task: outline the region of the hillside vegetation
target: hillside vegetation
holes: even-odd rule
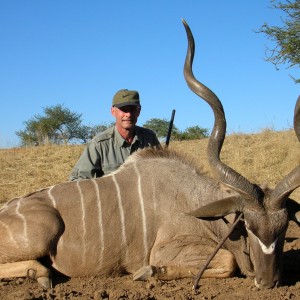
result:
[[[225,141],[221,156],[223,161],[237,171],[254,183],[268,184],[271,188],[296,166],[300,164],[300,144],[295,135],[293,130],[276,132],[267,130],[258,134],[233,134],[228,136]],[[71,170],[81,154],[84,148],[82,145],[78,146],[45,146],[22,148],[0,149],[0,204],[12,198],[21,196],[39,189],[59,183],[67,181]],[[203,166],[204,171],[210,174],[210,170],[207,161],[206,151],[208,139],[203,139],[199,140],[178,142],[171,142],[169,147],[192,157],[197,165]],[[295,191],[292,195],[294,199],[300,202],[300,189]]]

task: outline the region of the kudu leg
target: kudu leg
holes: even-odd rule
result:
[[[202,244],[203,241],[196,241],[188,240],[185,238],[178,238],[165,242],[159,243],[154,247],[150,257],[150,266],[141,267],[134,275],[134,280],[146,280],[153,276],[163,280],[170,280],[182,278],[192,278],[196,276],[201,266],[206,263],[208,256],[214,251],[215,247]],[[227,278],[233,276],[237,266],[234,256],[230,251],[221,248],[218,253],[213,258],[204,272],[201,278]]]
[[[8,278],[23,277],[27,277],[32,279],[36,279],[42,287],[47,289],[52,287],[51,275],[50,270],[37,261],[35,260],[29,260],[27,261],[23,261],[10,263],[0,264],[0,278]]]

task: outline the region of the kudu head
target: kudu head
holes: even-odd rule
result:
[[[186,82],[192,91],[203,99],[209,104],[213,111],[215,120],[213,129],[208,144],[208,157],[211,168],[215,177],[227,186],[237,192],[239,196],[223,199],[200,208],[190,214],[199,218],[221,217],[231,213],[243,213],[245,225],[248,235],[250,247],[250,255],[254,270],[255,284],[258,288],[271,288],[280,284],[281,265],[284,241],[289,219],[299,222],[300,220],[299,212],[297,212],[298,204],[288,198],[293,191],[300,186],[300,166],[297,167],[276,185],[275,190],[263,189],[257,185],[250,182],[240,174],[225,164],[220,159],[220,154],[225,137],[226,127],[226,121],[223,107],[219,99],[211,90],[195,79],[192,69],[195,48],[194,39],[190,29],[186,22],[183,20],[188,39],[188,48],[184,66],[184,74]],[[295,132],[300,142],[300,96],[295,107],[294,124]]]

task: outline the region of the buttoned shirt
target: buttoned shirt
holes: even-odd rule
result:
[[[106,175],[118,169],[133,152],[146,147],[150,147],[161,146],[154,132],[149,129],[137,126],[135,126],[135,135],[131,144],[126,141],[119,133],[115,126],[114,126],[95,136],[87,145],[78,161],[71,172],[70,180],[85,179],[99,177]]]

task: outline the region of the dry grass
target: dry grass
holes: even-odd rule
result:
[[[0,204],[14,197],[18,197],[36,190],[45,187],[62,182],[67,181],[70,172],[83,150],[85,146],[49,146],[45,147],[18,148],[8,149],[0,149]],[[300,145],[295,136],[294,131],[280,131],[282,132],[267,131],[257,134],[234,134],[227,137],[222,152],[221,157],[223,161],[239,172],[253,182],[267,184],[272,187],[296,166],[300,163]],[[209,168],[206,155],[207,139],[198,140],[179,142],[171,142],[170,147],[188,155],[194,158],[196,163],[203,166],[204,170],[209,173]],[[300,203],[300,191],[295,191],[292,196]]]
[[[41,188],[49,186],[69,180],[68,179],[69,173],[83,150],[83,146],[47,146],[43,147],[16,148],[10,149],[0,149],[0,203],[12,198],[26,194]]]

